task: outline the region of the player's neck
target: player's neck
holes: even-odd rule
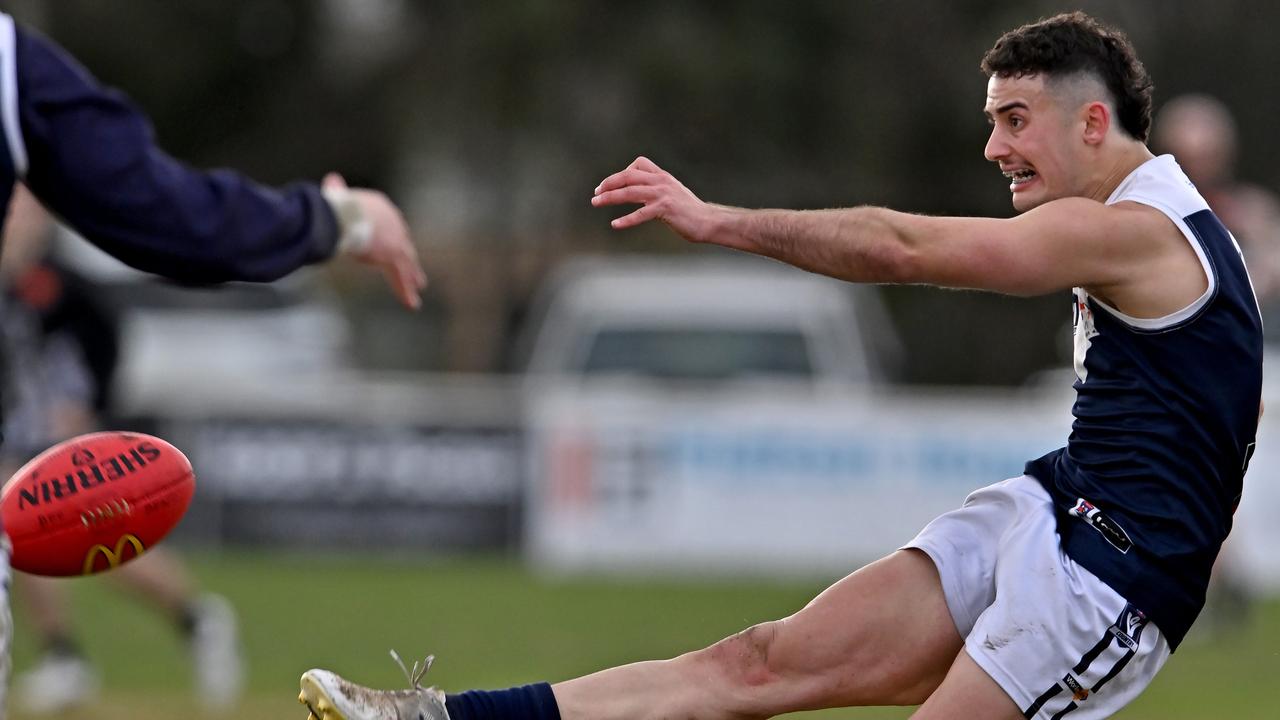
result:
[[[1136,141],[1125,141],[1106,155],[1086,187],[1085,196],[1104,203],[1112,194],[1122,181],[1138,167],[1155,157],[1143,142]]]

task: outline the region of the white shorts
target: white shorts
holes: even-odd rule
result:
[[[1110,587],[1063,553],[1049,495],[1036,479],[1024,475],[972,492],[960,509],[942,515],[923,529],[907,546],[927,552],[938,568],[947,604],[969,655],[1009,694],[1027,718],[1086,720],[1109,717],[1140,695],[1171,653],[1159,629]]]

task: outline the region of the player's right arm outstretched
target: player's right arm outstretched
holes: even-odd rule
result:
[[[650,160],[641,156],[625,169],[606,178],[594,191],[593,206],[638,204],[642,207],[612,221],[614,229],[628,228],[659,219],[690,242],[715,244],[777,259],[800,268],[854,282],[932,285],[986,290],[1017,295],[1037,295],[1084,285],[1115,299],[1134,315],[1158,317],[1167,306],[1179,307],[1203,290],[1203,274],[1182,274],[1181,268],[1195,261],[1185,240],[1159,212],[1130,202],[1110,206],[1081,196],[1054,200],[1013,218],[922,216],[875,206],[827,210],[751,210],[706,203]],[[1134,285],[1159,276],[1187,277],[1188,289],[1167,281],[1163,286]]]

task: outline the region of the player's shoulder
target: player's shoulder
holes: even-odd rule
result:
[[[1040,223],[1069,228],[1075,237],[1095,237],[1111,242],[1125,238],[1139,238],[1161,234],[1170,227],[1166,213],[1156,207],[1139,201],[1127,200],[1115,203],[1105,203],[1086,197],[1073,196],[1052,200],[1027,213],[1027,217],[1036,216]]]
[[[1110,204],[1101,204],[1101,208],[1096,211],[1112,222],[1125,226],[1129,226],[1130,231],[1145,232],[1170,227],[1170,213],[1164,209],[1136,199],[1129,199]]]
[[[1127,200],[1104,206],[1104,211],[1109,217],[1109,224],[1117,241],[1135,243],[1153,249],[1181,250],[1187,244],[1186,236],[1178,222],[1179,215],[1166,209],[1136,200]]]

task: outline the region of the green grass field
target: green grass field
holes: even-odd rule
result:
[[[295,701],[298,674],[312,666],[325,666],[372,685],[398,688],[405,682],[386,652],[395,647],[406,659],[432,652],[439,658],[427,680],[448,689],[503,686],[542,680],[558,680],[621,662],[669,656],[713,641],[753,623],[786,614],[805,604],[826,582],[648,582],[599,579],[547,580],[536,578],[513,561],[497,559],[418,562],[325,557],[235,553],[197,556],[192,561],[204,586],[230,596],[240,612],[251,670],[249,692],[235,717],[250,720],[304,719],[307,711]],[[94,720],[157,720],[201,716],[190,699],[188,669],[182,646],[170,627],[99,578],[70,580],[84,647],[103,671],[105,688]],[[1276,719],[1273,681],[1280,668],[1280,599],[1259,606],[1248,626],[1219,639],[1192,638],[1173,658],[1148,692],[1120,717],[1126,720]],[[21,607],[16,617],[15,664],[19,670],[29,664],[34,654],[32,634],[23,631]],[[909,709],[869,709],[821,712],[822,718],[906,718]]]

